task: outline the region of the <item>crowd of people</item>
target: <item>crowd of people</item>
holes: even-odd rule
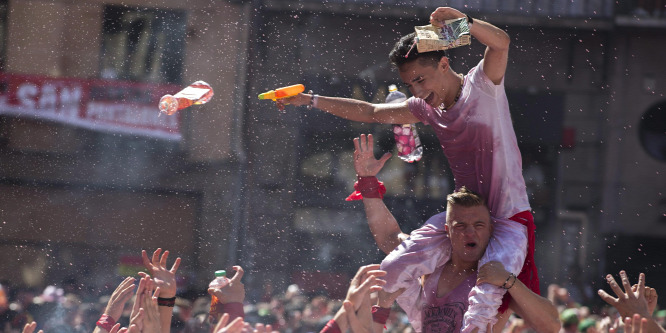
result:
[[[189,299],[173,294],[176,289],[176,276],[180,260],[169,269],[167,265],[168,252],[158,249],[150,259],[146,253],[142,253],[146,272],[134,277],[118,278],[120,282],[113,292],[92,294],[85,288],[66,292],[60,287],[48,286],[38,296],[22,288],[14,289],[4,285],[0,290],[0,327],[2,332],[35,332],[41,330],[47,333],[83,332],[114,333],[120,331],[141,332],[167,332],[178,333],[201,332],[271,332],[275,331],[291,333],[323,332],[337,332],[330,327],[335,325],[340,332],[414,332],[406,314],[393,302],[394,298],[383,299],[379,296],[385,274],[377,265],[362,266],[352,280],[345,300],[331,299],[322,295],[307,295],[296,285],[290,285],[284,292],[274,295],[265,301],[250,305],[245,299],[245,288],[242,282],[244,271],[240,266],[234,266],[235,273],[228,285],[221,289],[210,289],[207,293],[217,296],[225,305],[217,317],[210,313],[211,297],[207,295]],[[599,290],[599,297],[608,303],[603,307],[589,307],[574,300],[566,289],[554,284],[549,286],[547,297],[557,308],[561,324],[561,332],[603,333],[608,332],[663,332],[666,324],[666,310],[659,310],[657,291],[645,285],[645,275],[641,274],[638,283],[632,285],[624,272],[620,272],[620,285],[611,274],[607,276],[607,282],[615,296]],[[539,328],[529,327],[522,318],[512,315],[501,331],[513,333],[542,332]],[[387,301],[391,310],[382,314],[374,309]]]

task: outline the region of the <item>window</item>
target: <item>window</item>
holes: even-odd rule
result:
[[[104,11],[102,51],[100,67],[100,77],[106,79],[118,79],[144,82],[165,83],[181,83],[182,76],[184,52],[186,23],[186,16],[184,11],[175,10],[141,9],[122,6],[106,6]]]

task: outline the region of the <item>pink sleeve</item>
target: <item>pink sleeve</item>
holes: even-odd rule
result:
[[[410,111],[415,117],[425,125],[429,125],[428,118],[430,114],[429,109],[427,105],[423,99],[419,99],[414,97],[412,97],[407,100],[407,104]]]

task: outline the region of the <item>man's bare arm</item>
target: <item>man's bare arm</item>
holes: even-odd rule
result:
[[[316,108],[341,118],[359,122],[372,123],[399,124],[415,123],[420,122],[409,110],[406,102],[402,103],[377,104],[373,104],[363,101],[346,98],[318,96],[316,102]],[[291,104],[297,106],[310,105],[312,101],[312,96],[308,94],[300,94],[280,101],[278,105],[280,108],[282,104]]]
[[[388,254],[405,240],[410,236],[402,232],[397,221],[385,205],[382,199],[374,198],[364,198],[363,201],[370,230],[380,250],[387,254]]]
[[[483,71],[493,83],[498,84],[502,81],[506,71],[508,59],[508,54],[510,42],[510,37],[505,31],[487,22],[474,18],[470,30],[470,34],[481,43],[487,46],[484,56],[484,60]],[[431,15],[431,24],[439,26],[442,26],[445,20],[467,17],[466,15],[456,9],[449,7],[438,7]]]

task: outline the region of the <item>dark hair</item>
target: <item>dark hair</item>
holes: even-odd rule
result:
[[[447,196],[447,204],[453,206],[469,207],[480,206],[485,206],[485,202],[483,197],[475,192],[468,189],[463,185],[460,189],[452,193]]]
[[[421,53],[418,52],[416,45],[414,45],[414,40],[416,36],[416,33],[411,33],[402,37],[394,46],[389,55],[389,59],[392,64],[399,68],[405,64],[418,59],[423,65],[428,65],[437,66],[442,57],[446,57],[447,55],[446,51],[441,50]]]

